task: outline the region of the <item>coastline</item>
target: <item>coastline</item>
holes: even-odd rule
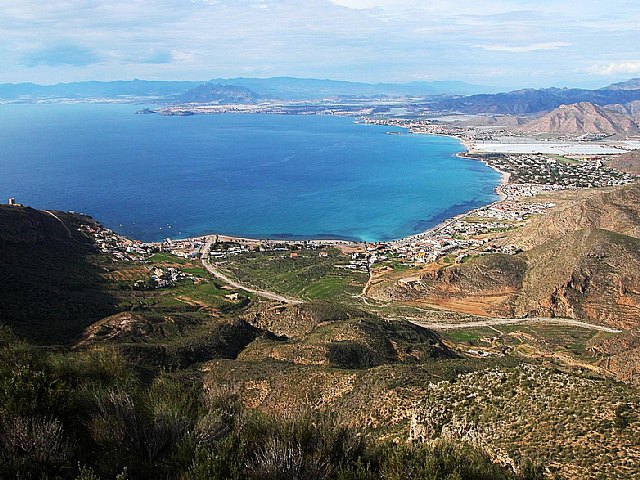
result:
[[[459,142],[465,150],[454,155],[457,157],[472,161],[479,161],[500,174],[500,182],[493,190],[500,198],[483,206],[474,208],[445,219],[436,225],[420,232],[396,239],[386,241],[374,242],[348,240],[337,238],[320,238],[316,237],[287,239],[266,237],[258,238],[228,235],[219,233],[211,233],[190,237],[171,239],[175,241],[187,241],[215,237],[224,241],[244,243],[274,243],[287,244],[312,243],[328,245],[354,247],[362,247],[368,244],[384,243],[393,244],[402,244],[417,240],[434,233],[443,228],[463,218],[472,214],[477,210],[500,204],[509,199],[508,195],[504,192],[503,187],[509,184],[510,174],[501,170],[481,159],[468,156],[474,145],[454,135],[434,134],[429,133],[428,135],[453,138]],[[407,129],[409,134],[423,134],[412,132]]]

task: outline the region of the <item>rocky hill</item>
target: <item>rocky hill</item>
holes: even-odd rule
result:
[[[630,173],[636,175],[640,175],[640,150],[634,150],[621,155],[618,155],[607,159],[607,162],[610,167],[616,170],[625,172]]]
[[[621,136],[635,135],[640,134],[640,127],[630,117],[623,113],[618,113],[593,104],[588,102],[582,102],[577,104],[563,105],[541,117],[525,124],[518,129],[522,131],[541,133],[575,134],[580,135],[589,133],[598,134],[617,134]]]
[[[547,242],[523,254],[528,264],[520,292],[512,299],[512,313],[516,316],[546,316],[584,319],[620,328],[633,328],[640,325],[640,239],[604,230],[576,230],[563,238]]]
[[[392,299],[411,302],[417,301],[447,309],[492,316],[521,317],[566,317],[586,320],[623,328],[632,328],[639,325],[640,313],[640,195],[640,184],[599,191],[591,191],[550,211],[547,215],[539,217],[507,237],[507,242],[527,249],[518,255],[490,254],[477,256],[461,264],[432,270],[422,274],[419,281],[410,284],[399,282],[372,293],[378,298],[388,300]]]
[[[545,215],[532,218],[525,226],[512,232],[507,241],[528,250],[547,241],[564,237],[574,231],[593,228],[607,230],[640,239],[640,183],[635,183],[626,186],[595,190],[589,189],[573,192],[568,192],[566,199],[556,199],[557,206],[547,211]]]
[[[592,378],[582,378],[557,370],[528,365],[524,365],[510,370],[494,369],[462,375],[454,382],[439,382],[434,384],[419,402],[412,420],[412,437],[421,440],[433,440],[444,438],[471,441],[484,447],[505,463],[510,463],[510,458],[526,452],[542,452],[549,463],[546,478],[583,479],[635,478],[639,453],[633,436],[638,433],[626,427],[629,417],[635,418],[636,412],[628,393],[618,385]],[[523,433],[526,437],[515,446],[511,440]]]

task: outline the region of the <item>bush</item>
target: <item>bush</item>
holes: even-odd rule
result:
[[[121,389],[99,390],[95,392],[94,403],[95,410],[89,425],[91,435],[97,446],[110,454],[102,466],[103,470],[111,472],[127,467],[136,478],[152,478],[170,473],[180,468],[180,461],[175,458],[181,451],[178,445],[187,440],[196,422],[198,405],[197,396],[177,382],[161,376],[147,390],[128,392]]]
[[[72,447],[65,437],[62,425],[57,419],[51,418],[25,417],[17,417],[10,419],[4,419],[0,427],[0,445],[2,449],[0,456],[0,472],[3,478],[35,478],[55,476],[69,469],[72,455]]]
[[[102,349],[70,353],[48,353],[18,341],[6,330],[0,328],[0,478],[74,478],[78,480],[179,478],[184,480],[247,479],[325,479],[356,480],[429,478],[434,479],[513,479],[515,475],[491,463],[486,455],[468,447],[440,444],[435,447],[425,446],[380,445],[368,439],[365,433],[344,427],[330,414],[300,412],[285,418],[269,417],[244,408],[234,387],[210,386],[202,389],[197,381],[184,383],[167,374],[161,374],[148,385],[144,384],[115,350]],[[340,342],[333,345],[334,364],[352,368],[373,364],[375,354],[356,342]],[[526,464],[521,478],[538,479],[539,468]],[[628,411],[621,408],[619,416],[629,418]]]
[[[382,363],[381,356],[367,346],[357,342],[350,341],[331,342],[328,346],[327,356],[330,365],[334,367],[349,369],[353,369],[366,368],[378,365]]]

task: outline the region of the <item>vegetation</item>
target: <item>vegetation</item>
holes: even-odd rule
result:
[[[613,352],[630,359],[627,375],[634,380],[633,354],[638,342],[632,330],[616,335],[571,327],[530,322],[453,330],[438,335],[405,319],[450,323],[478,322],[479,317],[426,308],[421,302],[365,301],[358,296],[368,274],[336,267],[351,260],[338,251],[256,252],[223,259],[223,265],[243,282],[312,301],[292,306],[249,297],[212,279],[198,261],[162,253],[133,260],[98,254],[74,226],[80,219],[59,213],[60,220],[31,209],[0,210],[0,238],[10,246],[0,254],[0,271],[13,280],[0,297],[0,318],[14,329],[0,328],[0,478],[121,479],[268,479],[273,478],[426,479],[541,478],[541,467],[528,459],[545,458],[545,478],[630,478],[639,471],[640,393],[636,387],[608,380]],[[564,278],[570,300],[590,291],[603,263],[607,263],[606,279],[627,271],[636,263],[637,240],[598,230],[587,235],[585,268],[564,274],[562,259],[577,259],[582,245],[571,234],[555,246],[551,257],[542,252],[533,259],[502,255],[471,256],[464,264],[444,268],[438,280],[460,285],[460,291],[508,291],[523,281],[523,273],[542,271],[547,278]],[[387,268],[392,282],[415,271],[392,257],[377,268]],[[189,273],[160,286],[148,280],[156,269]],[[589,308],[616,308],[608,293],[621,291],[608,287]],[[444,289],[441,298],[452,298],[456,290]],[[588,283],[574,272],[591,272]]]
[[[551,369],[533,365],[524,365],[511,369],[489,369],[459,376],[455,382],[440,382],[431,389],[421,404],[412,435],[423,440],[443,438],[475,439],[476,444],[490,445],[505,458],[517,459],[544,456],[551,472],[562,478],[630,478],[637,472],[640,465],[640,451],[636,440],[640,432],[640,398],[637,391],[624,385],[601,379],[575,375],[555,368]],[[513,442],[514,437],[523,435],[519,442]]]
[[[367,273],[339,268],[335,266],[347,264],[350,257],[343,255],[338,249],[327,249],[327,257],[320,257],[318,251],[308,250],[296,252],[292,254],[279,252],[254,252],[235,257],[229,259],[224,268],[241,281],[250,284],[279,293],[306,299],[321,299],[344,300],[360,293],[367,280]]]
[[[402,478],[491,479],[537,478],[529,474],[517,476],[491,462],[485,454],[470,447],[447,444],[405,446],[373,442],[364,432],[357,432],[340,425],[334,416],[306,413],[280,418],[268,417],[243,408],[236,391],[226,387],[201,389],[199,382],[162,373],[146,381],[134,372],[125,359],[114,350],[102,348],[73,353],[47,352],[17,340],[6,327],[0,334],[0,478],[137,479],[177,478],[186,479],[274,479],[287,478],[398,479]]]

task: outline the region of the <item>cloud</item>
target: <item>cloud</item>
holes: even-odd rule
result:
[[[331,3],[340,6],[352,9],[368,9],[389,6],[390,1],[378,0],[331,0]]]
[[[168,50],[152,49],[141,53],[137,55],[133,55],[126,59],[129,63],[154,64],[166,64],[170,63],[174,60],[174,56],[172,52]]]
[[[606,65],[596,65],[588,68],[586,72],[600,75],[611,75],[634,74],[640,73],[640,60],[635,61],[627,61],[613,62]]]
[[[99,55],[95,53],[90,49],[84,47],[71,45],[58,45],[60,46],[47,47],[29,51],[22,56],[22,64],[27,67],[33,68],[39,66],[75,66],[73,67],[85,66],[99,63],[102,59]]]
[[[511,45],[475,45],[475,47],[490,51],[495,51],[515,53],[523,53],[537,51],[542,51],[555,50],[573,45],[571,43],[563,42],[545,42],[543,43],[536,43],[532,44],[515,46]]]
[[[108,79],[134,78],[199,80],[216,77],[285,75],[367,81],[403,81],[426,76],[433,79],[456,79],[479,83],[503,82],[510,87],[546,85],[558,82],[569,84],[598,77],[586,70],[593,64],[592,71],[610,74],[635,70],[634,59],[638,59],[637,36],[640,29],[632,20],[640,17],[640,3],[636,0],[582,0],[579,10],[570,2],[547,0],[369,0],[133,0],[110,2],[106,0],[64,0],[55,2],[0,0],[0,64],[0,82],[34,81],[40,83],[86,79]],[[529,52],[548,51],[554,54],[537,55],[533,71]],[[623,58],[631,61],[608,64]]]

